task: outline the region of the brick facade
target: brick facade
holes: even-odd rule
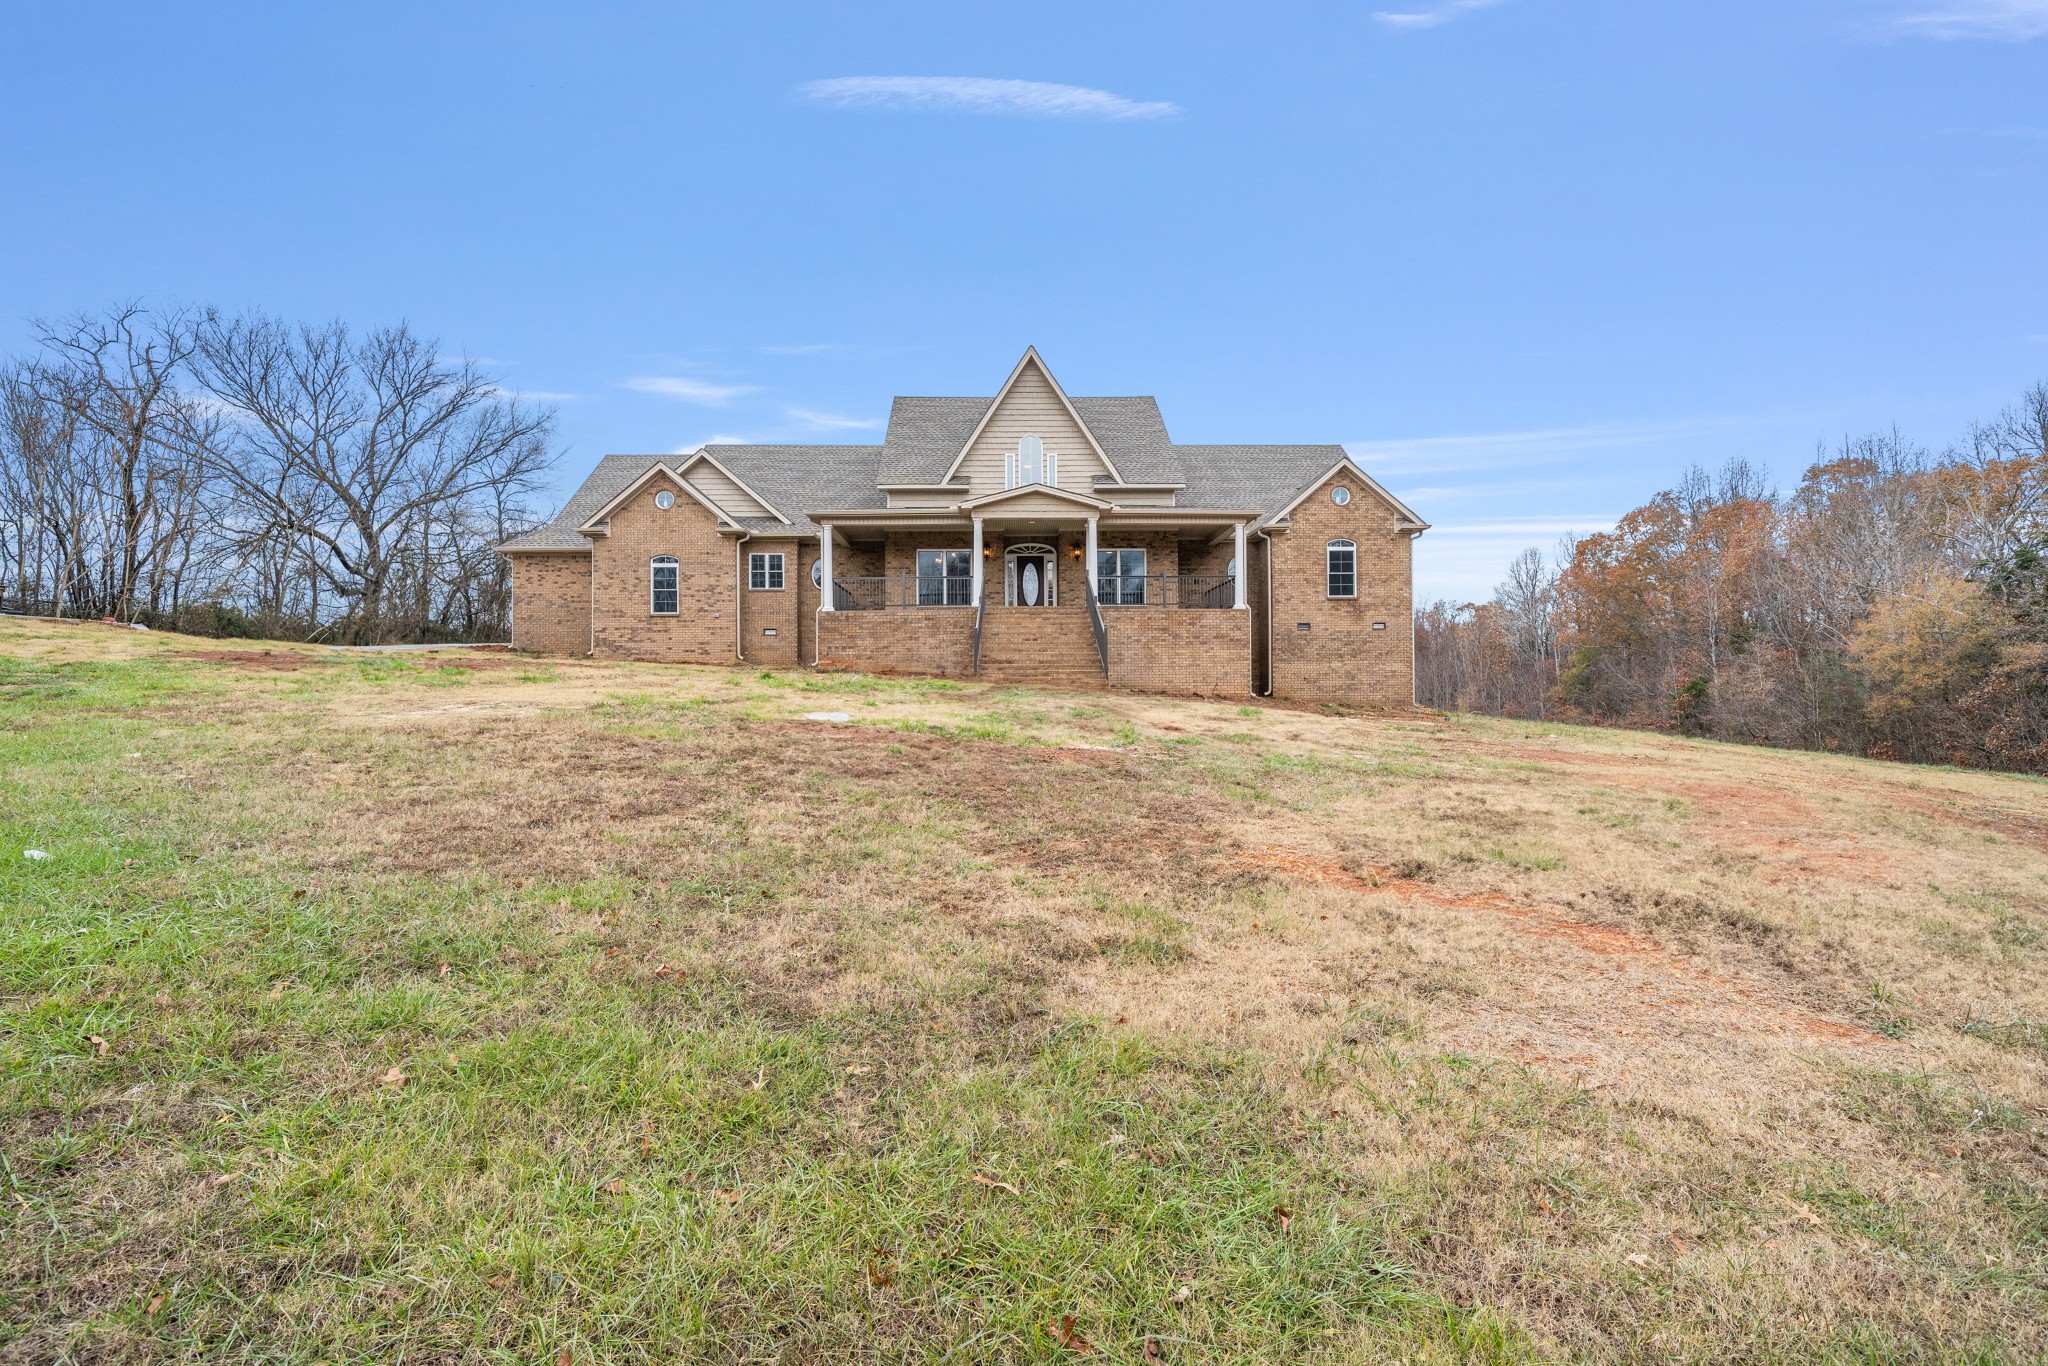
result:
[[[509,555],[513,585],[512,643],[515,648],[540,653],[585,655],[591,642],[590,555],[556,552]]]
[[[1395,512],[1350,474],[1341,470],[1291,512],[1287,529],[1272,532],[1271,597],[1272,624],[1271,691],[1278,698],[1380,707],[1405,707],[1413,704],[1412,538],[1400,530]],[[1357,546],[1357,597],[1347,599],[1327,596],[1324,558],[1329,541],[1347,539]],[[1332,502],[1332,490],[1340,485],[1351,489],[1351,502],[1341,507]]]
[[[735,656],[739,564],[733,537],[719,535],[715,516],[664,475],[651,479],[610,515],[611,534],[595,539],[591,559],[595,657],[663,662],[731,662]],[[650,603],[650,560],[663,554],[678,559],[679,611],[675,616],[654,616]],[[673,506],[665,510],[655,506],[655,495],[665,488],[677,493]]]
[[[809,662],[801,653],[802,600],[811,588],[806,571],[799,565],[798,542],[793,538],[750,539],[741,544],[736,571],[740,577],[742,608],[741,648],[746,663],[774,667],[786,667]],[[779,589],[753,589],[750,566],[753,554],[781,554],[783,558],[783,587]]]
[[[899,673],[961,678],[970,674],[975,609],[936,607],[872,611],[839,611],[818,614],[817,619],[822,666],[874,673]]]
[[[1250,695],[1251,613],[1234,609],[1186,609],[1170,607],[1125,607],[1102,611],[1109,647],[1109,684],[1118,688],[1186,696],[1243,697]]]
[[[972,667],[973,611],[961,608],[819,613],[822,593],[810,580],[819,544],[788,535],[743,540],[665,473],[658,473],[609,514],[609,534],[593,538],[590,552],[509,553],[514,579],[513,643],[520,649],[633,660],[829,667],[967,677]],[[1292,510],[1285,526],[1248,541],[1247,596],[1252,610],[1104,606],[1112,687],[1202,696],[1268,694],[1283,699],[1380,707],[1407,706],[1413,696],[1412,539],[1392,506],[1348,468],[1332,476]],[[983,563],[991,606],[983,641],[983,678],[1072,683],[1101,680],[1100,663],[1083,610],[1084,532],[1078,527],[1023,533],[989,523]],[[915,578],[917,550],[967,548],[972,534],[965,522],[888,533],[834,550],[839,578],[887,576],[898,601]],[[1097,542],[1102,549],[1142,548],[1148,576],[1223,575],[1235,551],[1234,538],[1103,525]],[[1004,550],[1030,542],[1054,549],[1060,605],[1040,612],[1004,608]],[[1351,540],[1357,551],[1357,597],[1332,599],[1326,591],[1325,548],[1334,539]],[[650,603],[651,560],[672,555],[678,563],[678,613],[656,616]],[[748,555],[777,552],[785,558],[782,589],[752,588]],[[1330,496],[1340,484],[1354,495],[1341,507]],[[654,502],[664,488],[677,495],[668,510]]]

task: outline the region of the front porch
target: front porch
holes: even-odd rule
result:
[[[836,516],[826,523],[832,550],[820,556],[820,581],[831,586],[818,611],[818,660],[820,667],[1072,686],[1109,686],[1203,696],[1244,695],[1250,691],[1251,631],[1243,567],[1246,520],[1242,514],[1175,515],[1164,508],[1146,515],[1049,516],[1043,510],[1012,517],[885,513]]]

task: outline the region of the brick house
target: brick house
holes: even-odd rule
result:
[[[1335,445],[1183,445],[1172,442],[1152,397],[1069,397],[1030,349],[993,398],[897,397],[880,446],[713,445],[685,455],[607,455],[550,525],[499,546],[513,568],[513,645],[523,649],[617,659],[805,666],[1056,683],[1100,683],[1147,691],[1397,706],[1413,701],[1411,543],[1427,526]]]

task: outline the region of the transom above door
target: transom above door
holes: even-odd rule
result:
[[[1057,605],[1058,590],[1056,569],[1058,557],[1056,547],[1043,544],[1024,544],[1009,547],[1005,553],[1005,603],[1010,606],[1036,607]]]

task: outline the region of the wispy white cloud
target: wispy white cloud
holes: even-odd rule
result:
[[[1158,119],[1180,113],[1179,107],[1169,102],[1139,102],[1099,89],[1035,81],[971,77],[855,76],[812,81],[799,87],[807,97],[840,108],[879,108],[1053,118],[1121,120]]]
[[[1432,28],[1451,22],[1473,12],[1506,3],[1508,0],[1442,0],[1421,10],[1397,12],[1375,12],[1373,17],[1384,26],[1398,30],[1408,31]]]
[[[740,445],[751,444],[749,438],[743,436],[728,434],[715,434],[699,441],[688,442],[674,448],[671,454],[678,455],[694,455],[708,445]]]
[[[839,430],[878,429],[884,425],[882,420],[858,418],[800,408],[791,407],[785,410],[787,416],[792,420],[817,430]]]
[[[2003,41],[2022,41],[2048,36],[2048,0],[1941,0],[1930,7],[1896,17],[1891,24],[1896,31],[1910,35],[1943,40],[1985,39]]]
[[[689,377],[671,376],[634,377],[622,382],[622,387],[640,392],[665,396],[704,406],[722,406],[735,398],[760,391],[758,386],[714,383]]]
[[[1568,533],[1588,534],[1611,531],[1619,519],[1611,514],[1590,514],[1581,517],[1481,520],[1435,524],[1427,535],[1441,539],[1449,537],[1476,538],[1558,537]]]
[[[779,356],[805,356],[831,353],[849,349],[841,344],[829,343],[811,343],[813,344],[765,346],[758,348],[764,354]]]
[[[1500,519],[1440,520],[1415,545],[1415,596],[1418,604],[1445,597],[1454,602],[1477,602],[1489,598],[1516,554],[1532,546],[1550,555],[1562,537],[1569,534],[1585,535],[1613,530],[1617,518],[1610,513],[1589,513],[1577,516]]]
[[[1699,435],[1715,424],[1690,421],[1653,423],[1605,423],[1574,427],[1506,433],[1455,435],[1384,441],[1346,443],[1346,449],[1357,459],[1393,472],[1439,473],[1458,470],[1486,469],[1539,464],[1571,458],[1591,451],[1644,446]]]
[[[539,390],[528,390],[505,386],[497,386],[492,389],[493,394],[509,399],[524,400],[535,402],[564,402],[576,399],[580,396],[574,393]]]

